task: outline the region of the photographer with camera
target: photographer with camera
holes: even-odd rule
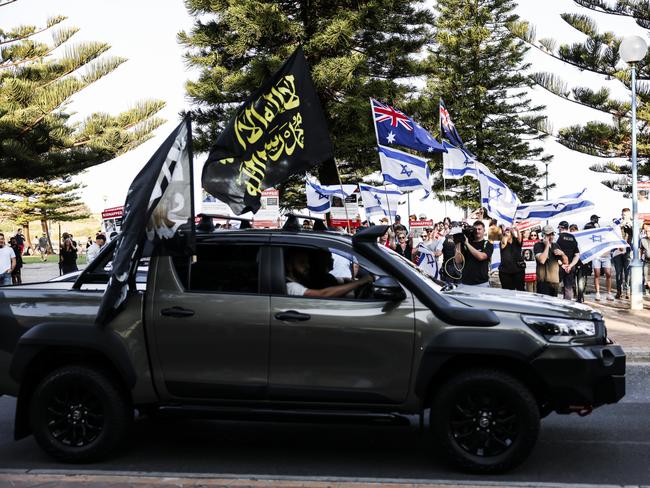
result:
[[[462,232],[454,235],[456,243],[456,249],[455,262],[459,265],[464,263],[461,280],[461,284],[489,287],[489,265],[493,251],[493,247],[491,243],[484,239],[485,231],[485,226],[482,221],[476,220],[473,225],[465,227]]]

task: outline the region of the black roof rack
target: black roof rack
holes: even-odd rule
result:
[[[385,234],[389,227],[388,225],[375,225],[363,229],[354,234],[353,238],[353,242],[376,242],[378,238]]]
[[[323,218],[306,215],[296,214],[291,212],[291,213],[286,214],[287,218],[285,223],[282,228],[283,230],[292,231],[298,231],[302,229],[299,223],[298,219],[302,218],[303,219],[313,220],[314,222],[313,230],[318,231],[324,231],[328,230],[324,219]]]
[[[235,217],[223,214],[211,214],[201,213],[196,216],[202,218],[200,222],[197,226],[197,230],[206,231],[210,232],[214,230],[214,225],[212,221],[215,218],[225,220],[235,220],[240,222],[240,229],[247,229],[252,228],[251,219],[244,218],[240,217]]]

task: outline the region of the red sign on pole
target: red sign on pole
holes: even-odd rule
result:
[[[106,219],[119,218],[123,216],[123,212],[124,206],[119,206],[121,207],[115,207],[104,209],[101,214],[102,218],[102,219]]]

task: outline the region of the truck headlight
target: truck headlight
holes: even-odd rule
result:
[[[522,315],[522,321],[544,336],[548,341],[552,342],[567,343],[574,339],[590,337],[596,335],[596,326],[595,322],[588,320],[578,320],[556,317],[552,317],[528,315]]]

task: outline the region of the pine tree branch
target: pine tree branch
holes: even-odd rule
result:
[[[68,19],[64,16],[49,17],[45,26],[40,28],[40,29],[35,26],[22,26],[13,31],[8,33],[3,33],[0,29],[0,34],[5,37],[8,36],[9,38],[0,41],[0,45],[12,43],[27,39],[48,30],[62,22]]]

